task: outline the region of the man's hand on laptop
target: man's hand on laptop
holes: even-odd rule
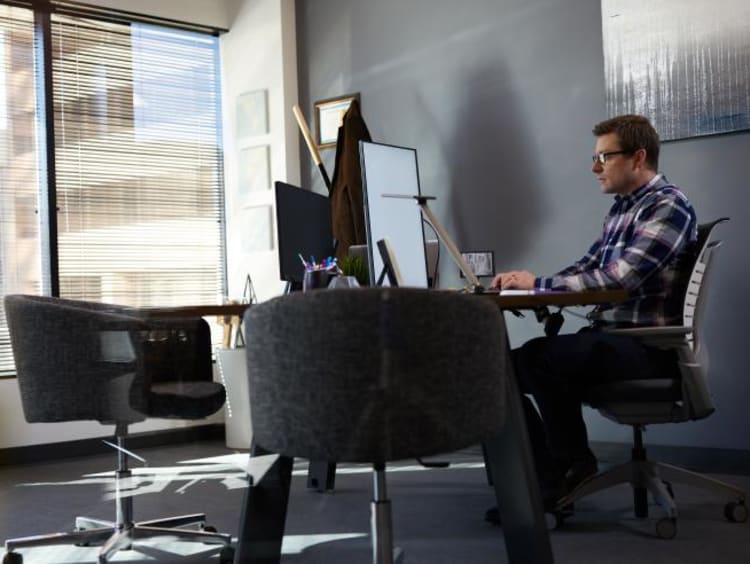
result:
[[[500,290],[512,289],[533,290],[536,276],[532,273],[528,271],[510,271],[500,273],[495,276],[492,282],[492,287],[502,289]]]

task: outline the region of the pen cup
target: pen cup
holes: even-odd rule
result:
[[[314,270],[305,270],[303,278],[303,283],[302,287],[304,291],[327,288],[330,278],[335,275],[330,271],[319,269]]]

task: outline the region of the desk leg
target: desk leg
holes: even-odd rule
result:
[[[234,564],[278,564],[281,559],[281,551],[291,480],[293,461],[290,457],[280,456],[258,484],[249,485],[245,493],[241,512],[237,546],[235,553]],[[262,449],[254,448],[254,454],[265,454]]]
[[[510,368],[507,372],[507,418],[502,430],[499,434],[484,443],[489,462],[491,475],[501,519],[509,561],[513,564],[549,564],[554,562],[548,533],[545,522],[541,495],[534,467],[521,401],[512,370]]]
[[[314,489],[320,492],[324,492],[328,490],[333,490],[335,486],[336,462],[316,461],[311,460],[309,463],[307,485],[307,489]]]

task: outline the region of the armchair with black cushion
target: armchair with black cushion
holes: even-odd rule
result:
[[[130,548],[137,540],[160,536],[178,537],[181,541],[223,544],[221,560],[232,561],[231,536],[203,530],[206,515],[199,513],[135,523],[133,519],[133,498],[125,493],[130,475],[126,445],[128,426],[149,417],[191,419],[203,418],[219,410],[226,399],[223,385],[213,382],[209,328],[203,319],[158,319],[140,315],[138,310],[124,306],[38,296],[10,295],[5,297],[4,303],[25,419],[32,424],[94,419],[104,425],[114,425],[118,463],[115,473],[115,521],[77,517],[73,531],[5,540],[4,564],[22,563],[21,549],[60,544],[101,545],[98,562],[105,563],[116,551]],[[198,525],[200,529],[184,529],[188,525]]]
[[[605,383],[588,390],[585,402],[611,420],[632,426],[634,439],[631,461],[609,469],[586,481],[557,504],[561,508],[587,495],[623,483],[629,483],[633,486],[635,515],[640,518],[648,516],[648,491],[667,515],[656,522],[656,534],[663,538],[673,538],[677,530],[677,509],[673,498],[672,483],[681,483],[719,493],[729,500],[725,506],[725,516],[730,521],[743,522],[747,519],[746,492],[725,482],[676,466],[649,460],[643,442],[643,429],[647,424],[678,423],[703,419],[715,411],[708,384],[708,353],[703,335],[703,317],[714,257],[722,242],[712,238],[715,226],[729,218],[722,218],[698,227],[698,240],[693,249],[691,260],[687,261],[681,290],[684,294],[683,325],[677,326],[615,329],[616,333],[634,336],[651,346],[675,351],[679,370],[660,379],[638,379]],[[558,523],[562,513],[557,513]]]

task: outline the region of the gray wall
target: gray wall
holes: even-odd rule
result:
[[[462,249],[495,249],[498,269],[524,267],[540,274],[550,273],[580,257],[597,234],[611,198],[602,196],[590,171],[591,125],[604,118],[604,84],[600,4],[598,0],[376,0],[297,0],[298,54],[301,105],[309,117],[314,100],[360,91],[363,113],[375,141],[418,148],[422,192],[439,196],[433,208]],[[745,172],[750,154],[750,134],[743,133],[665,143],[660,168],[690,196],[701,220],[729,214],[734,220],[721,230],[726,243],[717,263],[717,275],[708,315],[708,343],[712,356],[712,387],[719,410],[711,417],[698,423],[650,427],[647,437],[649,443],[750,449],[750,409],[750,377],[746,374],[743,348],[750,311],[742,291],[750,275],[744,244],[748,239]],[[629,441],[630,431],[587,412],[592,439]],[[532,319],[508,319],[514,345],[542,332]],[[325,190],[303,149],[303,182],[319,191]],[[443,285],[458,285],[455,268],[444,259],[441,271]],[[323,153],[330,175],[333,171],[333,150]],[[581,321],[568,315],[565,327],[573,330]]]

